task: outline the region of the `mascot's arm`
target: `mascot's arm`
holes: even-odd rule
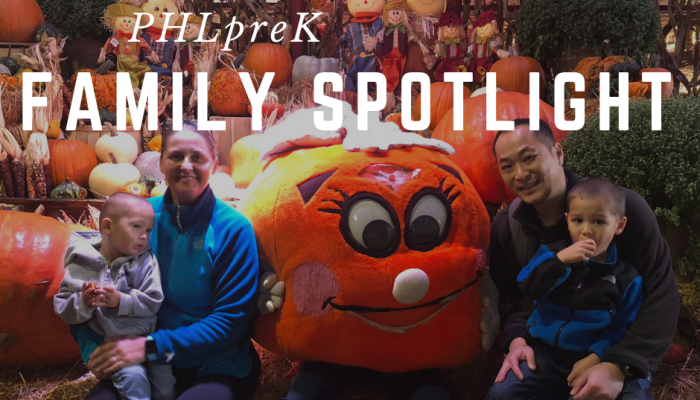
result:
[[[259,263],[261,272],[261,277],[259,281],[258,291],[257,307],[262,314],[272,313],[281,308],[284,301],[285,287],[284,282],[280,281],[272,266],[263,259],[259,259]]]

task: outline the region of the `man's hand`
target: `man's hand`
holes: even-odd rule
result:
[[[577,242],[563,250],[557,253],[557,257],[564,263],[569,264],[578,262],[587,261],[593,256],[596,248],[596,243],[591,239],[581,241]]]
[[[100,288],[96,284],[91,282],[91,283],[84,282],[82,286],[82,291],[81,300],[87,307],[94,308],[96,307],[95,302],[99,296],[95,291]]]
[[[588,356],[574,364],[572,371],[567,379],[569,386],[573,386],[574,383],[579,376],[584,372],[590,368],[596,365],[600,364],[600,359],[594,352]]]
[[[624,386],[624,375],[618,366],[612,363],[604,362],[590,368],[582,373],[574,382],[572,391],[570,392],[574,400],[614,400],[618,397]]]
[[[496,383],[500,383],[504,381],[509,371],[512,370],[518,379],[522,380],[524,378],[519,366],[520,362],[527,360],[529,368],[532,370],[536,369],[534,350],[529,346],[528,346],[523,338],[516,338],[511,343],[509,349],[509,353],[506,357],[495,381]]]
[[[120,302],[121,293],[113,288],[111,287],[105,287],[95,291],[99,296],[95,303],[97,307],[118,307]]]

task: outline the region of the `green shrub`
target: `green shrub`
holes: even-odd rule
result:
[[[522,2],[522,8],[516,13],[518,47],[522,55],[532,57],[540,61],[547,70],[549,60],[562,55],[567,51],[588,47],[594,55],[599,55],[600,47],[605,39],[610,39],[610,48],[608,54],[622,55],[627,47],[628,53],[638,64],[643,65],[646,54],[654,52],[657,45],[660,26],[660,17],[651,0],[528,0]]]
[[[46,22],[53,25],[59,29],[63,37],[67,37],[71,40],[76,40],[81,38],[102,37],[106,37],[108,33],[102,24],[101,20],[108,5],[116,2],[116,0],[36,0],[44,14]]]
[[[662,131],[651,130],[651,101],[646,99],[631,101],[629,105],[629,131],[618,130],[618,108],[611,108],[610,131],[600,131],[599,113],[589,117],[581,130],[569,133],[564,145],[565,155],[565,167],[583,177],[603,176],[638,193],[647,200],[659,220],[671,226],[682,226],[690,230],[689,246],[684,258],[675,262],[682,272],[700,279],[700,97],[675,97],[662,102]]]

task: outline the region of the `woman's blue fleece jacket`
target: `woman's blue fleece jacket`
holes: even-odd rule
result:
[[[614,244],[610,245],[605,262],[599,263],[591,259],[585,262],[565,265],[557,256],[558,252],[571,245],[571,240],[542,246],[526,267],[522,269],[518,277],[518,282],[526,297],[535,300],[536,308],[528,320],[527,331],[531,337],[540,339],[549,346],[575,351],[585,351],[596,354],[601,359],[607,349],[621,340],[635,319],[642,302],[642,281],[637,271],[630,265],[617,257],[617,251]]]
[[[208,186],[196,204],[191,207],[173,205],[169,188],[165,195],[149,199],[155,213],[156,223],[150,238],[150,244],[161,267],[164,301],[158,313],[157,330],[152,334],[158,349],[157,363],[172,364],[176,368],[200,367],[198,375],[223,374],[245,377],[250,373],[253,364],[248,352],[253,329],[251,325],[258,275],[258,256],[253,228],[245,216],[216,198]],[[82,356],[86,362],[90,354],[103,339],[84,324],[71,329],[80,347]]]

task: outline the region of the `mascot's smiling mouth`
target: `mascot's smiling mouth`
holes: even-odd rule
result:
[[[414,328],[427,322],[437,315],[470,287],[476,283],[482,276],[481,272],[477,270],[477,277],[473,280],[469,282],[463,287],[447,295],[428,302],[416,305],[404,307],[396,307],[378,308],[365,306],[351,305],[342,305],[334,303],[335,296],[329,297],[323,304],[323,309],[330,305],[334,309],[338,310],[359,318],[364,322],[379,329],[399,333],[404,333]],[[441,305],[437,310],[425,318],[415,323],[409,325],[398,327],[388,326],[369,320],[358,313],[387,313],[401,311],[413,310]]]

